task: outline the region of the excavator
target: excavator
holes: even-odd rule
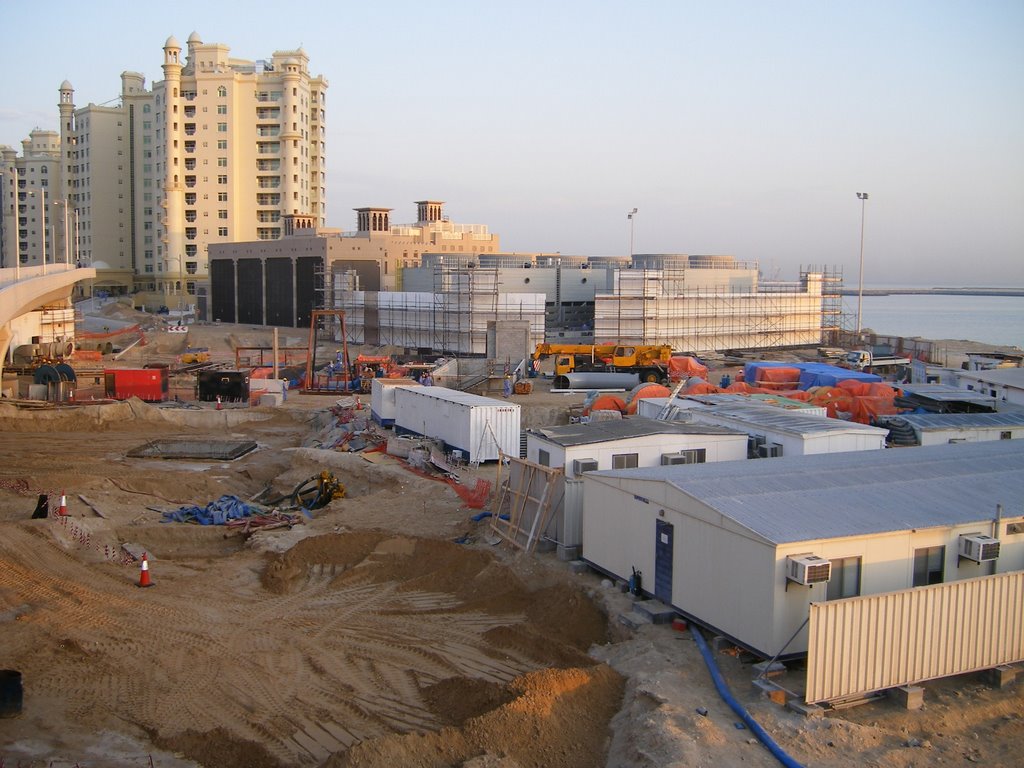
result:
[[[554,372],[556,376],[576,372],[638,372],[641,382],[661,382],[669,379],[668,365],[672,355],[672,348],[668,345],[632,345],[610,344],[588,345],[539,343],[532,356],[535,362],[550,356],[555,356]]]

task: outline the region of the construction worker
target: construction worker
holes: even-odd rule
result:
[[[512,394],[513,388],[513,384],[512,379],[510,374],[506,374],[504,379],[503,386],[503,398],[509,398]]]

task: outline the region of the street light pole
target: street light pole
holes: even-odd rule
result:
[[[630,222],[630,244],[629,255],[632,260],[634,246],[634,231],[635,217],[638,210],[635,206],[627,215],[627,217]]]
[[[864,192],[857,192],[857,197],[861,202],[861,222],[860,245],[859,273],[858,294],[857,320],[856,331],[858,342],[861,333],[862,325],[863,274],[864,258],[864,247],[865,213],[866,203],[869,197],[868,193]]]
[[[41,192],[42,212],[42,241],[41,245],[42,265],[42,273],[46,275],[46,254],[47,220],[46,187],[40,187]]]

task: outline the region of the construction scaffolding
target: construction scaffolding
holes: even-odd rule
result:
[[[524,320],[529,323],[530,342],[534,346],[544,340],[545,298],[544,293],[508,293],[500,291],[499,271],[495,268],[470,268],[461,263],[434,265],[434,291],[375,292],[355,290],[355,279],[348,272],[333,275],[333,300],[335,308],[345,310],[347,341],[352,344],[376,346],[393,346],[456,355],[485,355],[487,351],[488,324],[495,321]]]
[[[756,285],[753,290],[718,287],[687,288],[688,268],[667,265],[661,269],[641,269],[621,270],[617,273],[612,294],[596,294],[594,334],[596,339],[612,339],[623,344],[667,344],[677,351],[699,353],[715,350],[754,349],[819,345],[826,333],[833,333],[841,316],[841,276],[833,272],[802,272],[800,282],[767,282]]]

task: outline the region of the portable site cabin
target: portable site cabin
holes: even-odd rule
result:
[[[544,466],[564,467],[567,478],[579,478],[583,472],[607,469],[743,460],[747,455],[747,438],[745,432],[704,423],[693,424],[640,417],[530,429],[526,434],[526,458]]]
[[[1005,615],[984,603],[942,601],[937,613],[910,616],[900,633],[879,635],[880,612],[853,611],[827,637],[813,636],[824,644],[816,650],[842,658],[841,644],[882,655],[878,643],[892,643],[891,654],[916,631],[952,632],[942,642],[967,643],[958,662],[970,666],[974,645],[996,635],[995,645],[1010,644],[1003,654],[1024,656],[1024,577],[1024,519],[1024,441],[989,442],[787,458],[769,462],[724,462],[694,466],[665,466],[584,474],[583,558],[599,570],[624,580],[637,568],[645,590],[665,604],[765,658],[801,656],[808,651],[810,631],[802,626],[814,605],[855,609],[859,600],[889,592],[917,587],[1009,574],[1017,578],[995,596],[1004,602]],[[853,676],[887,666],[885,658],[870,658]],[[914,652],[926,655],[931,647],[925,640]]]
[[[888,430],[858,423],[817,416],[806,416],[795,412],[761,406],[741,405],[723,405],[690,410],[691,421],[718,425],[746,432],[751,438],[751,454],[763,457],[800,456],[815,454],[872,451],[884,448]]]
[[[887,423],[902,421],[912,429],[916,436],[918,445],[935,445],[958,442],[975,442],[995,440],[1017,440],[1024,439],[1024,411],[994,413],[920,413],[904,414],[898,417],[890,417]]]
[[[439,386],[394,387],[395,403],[394,427],[397,434],[414,434],[442,440],[447,451],[459,451],[463,459],[472,463],[498,460],[502,454],[516,457],[520,456],[520,437],[521,407],[513,402],[488,398]]]
[[[373,378],[371,386],[371,417],[378,424],[385,427],[393,426],[395,418],[395,388],[405,386],[421,386],[412,378]]]
[[[1007,403],[1013,405],[1024,405],[1024,368],[999,368],[988,370],[966,371],[956,371],[957,384],[960,388],[986,394],[997,400],[1000,404]]]
[[[559,476],[560,487],[549,492],[555,504],[550,525],[545,535],[559,546],[559,556],[569,560],[577,556],[582,539],[582,473],[602,469],[745,460],[747,456],[747,436],[742,432],[706,424],[690,424],[637,417],[615,420],[574,424],[528,430],[526,434],[526,458],[543,466],[564,467],[564,475]]]

